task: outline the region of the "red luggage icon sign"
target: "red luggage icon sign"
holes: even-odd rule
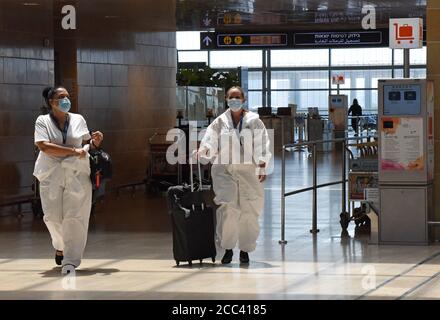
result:
[[[395,23],[394,24],[395,28],[396,40],[399,45],[403,41],[408,41],[412,44],[413,43],[415,39],[414,37],[413,26],[409,26],[408,24],[404,24],[403,26],[399,26],[399,24]]]

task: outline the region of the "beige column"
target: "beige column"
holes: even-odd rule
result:
[[[440,1],[436,0],[428,0],[427,11],[427,78],[435,81],[435,184],[434,199],[435,203],[434,208],[435,213],[433,219],[440,221]],[[438,226],[435,231],[435,238],[440,240],[440,229]]]

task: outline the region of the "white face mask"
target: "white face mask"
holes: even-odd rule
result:
[[[228,99],[228,105],[231,110],[232,111],[236,112],[240,111],[243,107],[243,103],[241,99],[233,98],[232,99]]]

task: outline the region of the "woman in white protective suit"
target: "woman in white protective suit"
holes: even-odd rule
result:
[[[214,201],[218,206],[217,213],[217,239],[221,247],[226,250],[222,260],[222,264],[232,263],[233,251],[237,244],[240,250],[240,263],[245,264],[249,263],[249,253],[255,250],[260,228],[258,219],[264,208],[264,182],[266,178],[266,169],[271,159],[270,143],[266,128],[257,114],[244,109],[245,95],[243,89],[239,87],[233,87],[228,90],[226,97],[229,108],[209,126],[203,138],[197,154],[202,159],[208,159],[213,162],[211,172],[215,196]]]
[[[55,259],[57,265],[62,265],[62,274],[66,274],[75,270],[80,264],[86,244],[92,200],[92,188],[90,176],[89,148],[99,147],[103,139],[103,135],[100,131],[90,134],[85,119],[79,114],[69,113],[71,106],[67,90],[61,86],[54,88],[46,88],[43,92],[43,96],[49,109],[49,113],[38,117],[36,121],[34,141],[40,151],[35,164],[34,175],[40,182],[40,194],[44,216],[44,221],[50,233],[53,246],[56,250]]]

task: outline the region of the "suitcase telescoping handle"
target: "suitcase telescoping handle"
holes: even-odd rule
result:
[[[193,163],[193,159],[195,156],[198,167],[198,171],[199,185],[198,191],[202,191],[202,183],[201,168],[200,161],[198,161],[198,157],[197,153],[194,153],[190,160],[190,176],[191,188],[191,192],[194,192],[194,188],[193,173],[193,166],[192,168]]]
[[[193,159],[195,156],[197,162],[199,179],[199,186],[198,191],[202,191],[202,186],[203,188],[202,181],[201,168],[200,161],[198,161],[198,154],[195,152],[194,152],[192,157],[190,157],[189,166],[190,164],[190,176],[191,188],[191,192],[194,192],[193,170]],[[202,202],[202,210],[205,210],[204,205]],[[192,207],[195,212],[195,206],[193,203]]]

